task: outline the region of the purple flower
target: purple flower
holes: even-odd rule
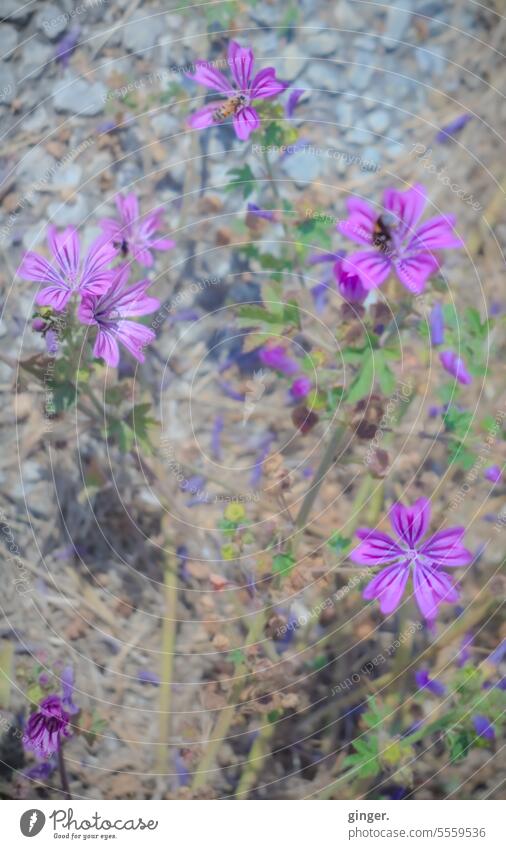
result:
[[[267,366],[290,376],[296,373],[299,369],[298,363],[288,355],[285,349],[281,344],[269,347],[265,347],[260,351],[259,356],[262,363]]]
[[[285,116],[290,119],[293,115],[296,107],[301,97],[305,93],[305,89],[293,89],[288,98],[285,109]]]
[[[172,249],[176,244],[173,240],[154,237],[155,232],[164,227],[163,217],[165,212],[161,207],[154,210],[143,217],[140,217],[138,200],[133,192],[126,195],[119,194],[115,199],[120,220],[104,218],[99,223],[107,237],[121,252],[124,258],[130,253],[137,262],[146,267],[151,267],[155,262],[151,250],[159,250],[164,251]]]
[[[158,300],[147,295],[146,291],[150,284],[148,280],[141,281],[126,289],[129,270],[128,266],[118,266],[115,270],[109,287],[106,292],[97,296],[91,294],[84,296],[78,310],[78,318],[83,324],[97,325],[98,331],[93,351],[95,357],[104,359],[108,366],[115,367],[119,364],[119,350],[118,343],[120,343],[140,362],[144,361],[143,348],[155,339],[155,334],[153,330],[139,323],[129,320],[131,316],[142,316],[153,312],[159,308],[160,304]]]
[[[460,132],[467,123],[474,117],[469,114],[463,114],[455,119],[447,125],[441,128],[441,129],[436,136],[436,141],[442,143],[448,142],[450,140],[459,132]]]
[[[495,732],[493,726],[485,715],[478,715],[473,716],[472,720],[476,732],[479,737],[490,740],[495,740]]]
[[[391,508],[389,518],[399,541],[382,532],[366,528],[359,529],[356,534],[362,542],[350,553],[350,558],[354,563],[370,567],[386,565],[364,589],[363,598],[379,600],[381,612],[387,615],[399,607],[410,573],[412,577],[415,597],[422,615],[430,621],[436,617],[440,602],[455,602],[458,598],[458,592],[443,568],[467,566],[474,555],[460,544],[466,530],[461,526],[438,532],[423,543],[420,542],[427,532],[430,520],[430,501],[421,497],[410,508],[398,503]]]
[[[228,51],[228,59],[234,83],[230,82],[224,74],[214,68],[212,63],[204,61],[197,62],[195,73],[186,75],[191,79],[207,88],[225,95],[227,99],[213,102],[196,111],[188,120],[189,126],[195,129],[202,129],[221,123],[232,114],[236,136],[243,141],[247,140],[252,132],[260,127],[260,117],[251,104],[254,100],[273,98],[285,90],[286,84],[276,79],[276,73],[273,67],[266,68],[259,72],[252,78],[254,63],[253,51],[249,48],[244,48],[234,41],[230,41]]]
[[[472,644],[474,637],[473,632],[467,632],[464,636],[461,642],[459,652],[457,658],[457,666],[462,667],[469,659],[471,655],[470,648]]]
[[[26,726],[24,738],[25,749],[36,752],[39,756],[48,757],[58,751],[63,739],[71,736],[69,725],[70,715],[65,711],[60,697],[56,695],[49,695],[41,701],[37,710],[29,716]]]
[[[70,30],[58,43],[55,55],[55,60],[61,63],[64,68],[68,67],[70,57],[74,51],[78,43],[80,34],[80,28],[77,26]]]
[[[502,661],[506,655],[506,639],[503,639],[501,642],[487,658],[487,663],[494,665],[497,665],[502,662]]]
[[[366,289],[372,289],[381,285],[394,269],[402,284],[415,294],[422,292],[428,277],[439,269],[439,263],[432,251],[444,248],[458,248],[464,245],[453,232],[455,216],[438,216],[430,219],[421,226],[417,226],[426,204],[426,194],[423,186],[416,185],[403,192],[388,188],[384,193],[383,204],[384,210],[379,214],[369,203],[355,196],[347,201],[349,218],[337,224],[340,232],[355,242],[374,249],[355,253],[345,259],[344,266],[348,271],[359,274]]]
[[[54,226],[49,226],[48,231],[48,244],[54,259],[54,265],[50,264],[43,256],[31,251],[26,253],[18,271],[19,276],[27,280],[49,284],[37,294],[36,301],[38,305],[50,306],[57,311],[63,311],[73,292],[81,294],[100,294],[109,285],[111,278],[111,271],[106,267],[117,254],[116,248],[100,237],[94,241],[82,262],[80,258],[80,241],[76,230],[71,226],[59,234]]]
[[[290,388],[290,394],[294,399],[298,399],[306,397],[312,389],[312,383],[310,379],[306,376],[302,376],[294,380]]]
[[[425,667],[415,672],[415,679],[417,684],[420,689],[427,689],[435,695],[442,697],[446,693],[446,688],[442,683],[430,678],[428,670]]]
[[[443,368],[457,380],[460,384],[468,385],[472,382],[472,378],[468,371],[462,358],[460,358],[454,351],[447,350],[439,354],[439,358]]]
[[[440,304],[436,303],[433,308],[430,315],[430,329],[432,346],[442,345],[444,341],[444,330],[445,328],[443,312]]]
[[[502,475],[502,471],[499,465],[493,465],[495,466],[488,467],[485,471],[484,475],[486,479],[494,483],[500,482]]]
[[[270,221],[275,221],[275,213],[269,210],[265,210],[261,208],[257,205],[253,203],[248,203],[247,207],[248,213],[257,217]]]
[[[368,290],[363,285],[361,279],[358,275],[343,268],[343,260],[338,260],[334,266],[334,273],[338,289],[342,297],[350,303],[363,303],[368,294]]]
[[[62,692],[63,696],[62,700],[62,704],[66,711],[71,715],[73,715],[79,712],[79,707],[73,702],[74,684],[74,672],[72,666],[65,666],[62,671],[61,676]]]

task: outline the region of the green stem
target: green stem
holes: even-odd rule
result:
[[[169,554],[164,572],[164,612],[162,624],[161,663],[161,679],[159,699],[159,743],[157,757],[157,766],[161,774],[165,774],[167,766],[170,731],[170,718],[172,702],[172,685],[174,654],[177,618],[176,619],[178,586],[177,579],[177,564],[173,554]]]

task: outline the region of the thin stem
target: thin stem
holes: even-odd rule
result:
[[[71,796],[66,766],[63,751],[63,746],[60,742],[58,749],[58,768],[59,768],[62,790],[64,797],[69,800],[72,800],[72,794]]]
[[[172,685],[174,654],[176,631],[177,595],[178,591],[177,574],[177,561],[171,552],[167,557],[167,562],[164,571],[164,611],[162,625],[162,638],[161,649],[162,653],[161,666],[161,678],[159,700],[159,743],[157,757],[157,765],[161,774],[165,774],[168,766],[168,756],[170,732],[170,718],[172,702]]]

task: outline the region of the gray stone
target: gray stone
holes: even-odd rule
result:
[[[34,9],[34,4],[24,3],[19,0],[2,0],[1,7],[1,14],[3,19],[9,19],[21,24],[27,21],[33,13]]]
[[[82,172],[81,166],[75,163],[70,163],[58,168],[53,175],[52,184],[56,187],[60,189],[74,188],[78,186],[81,180]]]
[[[282,170],[295,182],[298,187],[306,186],[318,177],[321,171],[321,167],[320,156],[309,151],[302,150],[285,158],[282,165]]]
[[[56,40],[66,30],[68,21],[67,15],[62,12],[60,8],[50,3],[40,8],[36,15],[35,23],[39,31],[43,32],[50,40]]]
[[[388,111],[381,109],[376,109],[368,115],[368,124],[373,131],[378,134],[383,134],[389,126],[390,122],[390,117]]]
[[[361,49],[367,51],[376,51],[378,47],[378,40],[370,36],[361,35],[355,39],[354,43],[355,49]]]
[[[354,109],[353,103],[349,101],[343,101],[341,98],[337,105],[337,119],[340,124],[343,124],[349,127],[353,125]]]
[[[404,40],[412,18],[411,0],[390,0],[390,4],[388,8],[385,29],[383,33],[383,42],[386,50],[391,51],[397,49],[400,41]]]
[[[38,132],[49,125],[49,120],[47,112],[44,106],[39,106],[36,110],[30,113],[25,117],[23,119],[23,127],[25,131],[32,132]]]
[[[342,74],[342,68],[333,62],[329,61],[325,62],[319,60],[311,62],[305,75],[314,90],[317,91],[321,90],[333,92],[338,92],[342,90],[343,81]]]
[[[370,132],[364,129],[357,127],[350,131],[346,135],[346,141],[354,144],[361,145],[366,144],[371,141],[372,137]]]
[[[103,111],[107,94],[107,89],[101,82],[90,83],[84,79],[75,77],[70,74],[66,74],[63,80],[57,82],[52,94],[54,107],[58,112],[67,112],[87,116],[94,116]]]
[[[357,64],[350,69],[348,73],[349,85],[359,92],[365,91],[369,85],[375,68],[369,66],[373,61],[373,56],[369,56],[364,60],[368,64],[361,64],[361,61],[358,54],[356,60]]]
[[[13,26],[3,23],[0,27],[0,59],[5,61],[5,60],[9,59],[18,42],[18,35],[16,30]]]
[[[19,77],[21,81],[28,79],[38,79],[52,63],[54,58],[54,47],[49,44],[44,44],[39,41],[35,40],[23,49],[22,59],[19,72]]]
[[[435,75],[439,75],[444,72],[446,63],[446,58],[444,53],[441,48],[434,45],[427,49],[417,48],[415,54],[418,67],[424,74]]]
[[[166,112],[162,112],[152,117],[151,122],[152,126],[157,138],[163,138],[177,132],[180,127],[180,125],[176,118]]]
[[[74,203],[67,203],[53,202],[48,205],[47,210],[48,219],[58,227],[62,227],[70,225],[79,226],[83,224],[88,214],[89,208],[88,203],[81,193],[77,195]]]
[[[291,43],[279,49],[282,54],[276,60],[276,65],[277,75],[280,79],[287,80],[292,80],[300,74],[310,61],[307,56],[302,54],[295,44]]]
[[[263,2],[250,9],[250,17],[256,22],[266,27],[278,25],[280,24],[280,19],[283,13],[280,10],[276,3],[272,4],[267,2]]]
[[[124,46],[128,51],[133,53],[147,51],[156,46],[159,37],[163,35],[165,31],[165,20],[163,16],[159,14],[150,14],[148,7],[143,10],[138,10],[124,26],[123,41]]]
[[[16,85],[14,77],[9,67],[0,64],[0,104],[10,104],[14,98],[16,91]]]
[[[19,158],[17,169],[17,176],[22,179],[27,178],[32,185],[44,180],[45,176],[55,165],[55,159],[46,152],[42,146],[36,145],[30,149]]]
[[[363,148],[360,166],[362,171],[370,171],[372,172],[378,170],[381,164],[381,157],[380,148],[369,146]]]
[[[302,43],[303,49],[307,56],[322,57],[326,57],[331,55],[339,50],[342,44],[340,36],[338,32],[326,29],[322,29],[316,32],[312,32],[307,36]]]

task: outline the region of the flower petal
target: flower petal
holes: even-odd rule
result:
[[[97,293],[103,292],[110,284],[111,280],[111,269],[105,268],[111,260],[117,256],[118,251],[110,241],[100,235],[91,245],[85,260],[79,286],[80,292],[89,291]]]
[[[287,84],[276,79],[276,70],[272,67],[268,67],[259,72],[252,81],[250,95],[251,99],[265,99],[274,97],[284,91],[287,86]]]
[[[214,101],[214,102],[205,106],[198,110],[188,117],[187,122],[188,126],[194,129],[203,129],[215,125],[215,121],[213,117],[215,111],[227,101]]]
[[[50,306],[56,311],[60,312],[64,310],[66,305],[72,294],[72,290],[68,287],[62,284],[47,287],[41,290],[37,295],[35,299],[36,303],[41,306]]]
[[[378,214],[371,205],[359,198],[351,197],[347,202],[347,207],[349,214],[348,219],[339,222],[337,228],[342,234],[351,240],[359,244],[370,246],[372,243],[374,226],[378,216]]]
[[[30,281],[52,283],[56,286],[66,286],[67,284],[63,278],[47,261],[44,257],[34,252],[29,251],[24,256],[17,273],[22,278]]]
[[[252,132],[256,130],[260,125],[260,120],[258,114],[254,108],[250,107],[245,107],[236,114],[233,119],[233,123],[236,134],[239,139],[243,141],[247,140]]]
[[[128,321],[120,321],[116,331],[116,335],[120,343],[140,362],[144,362],[143,348],[155,339],[156,335],[153,330],[138,322]]]
[[[407,236],[412,236],[415,228],[424,210],[427,198],[425,189],[421,184],[417,184],[405,191],[399,191],[395,189],[387,189],[384,194],[384,208],[399,220],[399,225],[397,231],[398,238],[402,240]]]
[[[358,275],[366,289],[370,290],[378,287],[385,281],[389,274],[392,266],[391,260],[380,252],[372,251],[358,252],[345,257],[342,264],[343,270],[349,273]]]
[[[384,533],[370,529],[364,528],[357,530],[356,535],[363,541],[350,553],[349,557],[353,562],[360,565],[375,566],[387,563],[404,554],[404,552],[396,542],[388,535]]]
[[[402,257],[394,262],[397,275],[402,284],[411,292],[416,295],[419,294],[424,290],[427,279],[439,269],[439,261],[429,253],[419,253],[412,256]]]
[[[460,248],[464,246],[464,242],[455,235],[454,230],[456,219],[452,214],[445,216],[438,216],[428,220],[421,227],[416,230],[412,240],[408,246],[409,250],[429,250],[449,248]]]
[[[186,76],[209,89],[217,91],[229,95],[233,94],[233,89],[229,80],[219,71],[206,61],[200,61],[195,64],[196,70],[194,74],[188,73]]]
[[[249,48],[244,48],[234,41],[230,41],[228,51],[228,60],[232,74],[239,88],[244,92],[249,90],[249,85],[254,63],[254,56],[253,51]]]
[[[95,357],[104,359],[109,366],[114,368],[118,366],[119,362],[119,348],[117,342],[113,333],[101,327],[98,332],[93,351]]]
[[[394,505],[390,510],[389,517],[393,528],[398,537],[404,541],[411,548],[415,548],[417,544],[426,533],[429,526],[431,513],[430,502],[427,498],[420,498],[410,507],[406,507],[399,503]]]
[[[460,594],[446,573],[416,562],[413,574],[413,581],[415,597],[422,615],[429,620],[433,620],[437,616],[439,605],[443,602],[451,603],[457,601]]]
[[[452,567],[467,566],[473,559],[473,554],[461,544],[465,531],[465,527],[454,527],[437,533],[427,540],[420,549],[420,553],[433,561],[436,566]]]
[[[58,265],[63,276],[67,279],[72,279],[76,277],[79,269],[80,249],[79,237],[74,227],[67,227],[60,235],[54,226],[48,227],[48,243],[51,251]]]
[[[464,385],[468,385],[472,383],[472,377],[469,373],[462,358],[461,358],[454,352],[449,350],[440,353],[439,356],[440,361],[445,370],[453,376],[460,383]]]
[[[390,566],[382,570],[364,589],[363,596],[366,600],[378,599],[381,612],[386,615],[394,611],[399,605],[404,592],[409,574],[409,565],[408,560],[404,562]]]
[[[134,192],[124,195],[120,194],[116,196],[115,201],[122,223],[127,226],[132,225],[139,219],[139,202]]]

